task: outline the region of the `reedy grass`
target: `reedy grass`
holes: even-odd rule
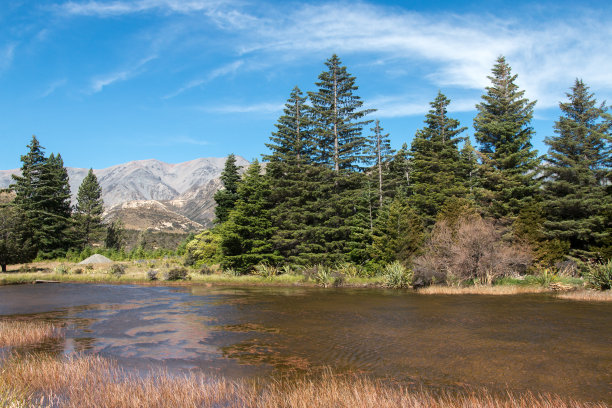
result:
[[[566,292],[558,293],[556,298],[577,301],[602,302],[612,302],[612,290],[603,291],[585,290],[580,291]]]
[[[3,366],[0,378],[0,390],[10,390],[7,401],[26,402],[27,406],[98,407],[204,407],[309,408],[326,407],[377,408],[398,407],[415,408],[419,407],[446,408],[472,407],[477,408],[558,408],[606,407],[603,403],[584,403],[562,398],[556,395],[525,393],[492,393],[482,389],[434,392],[422,389],[418,390],[356,375],[335,375],[329,371],[299,379],[266,382],[232,381],[222,378],[209,378],[199,374],[193,374],[174,376],[162,370],[143,377],[122,371],[114,362],[99,356],[74,356],[61,360],[39,355],[17,358],[12,358]],[[3,402],[3,395],[0,391],[0,407]]]
[[[61,337],[63,335],[61,327],[47,322],[17,321],[0,320],[0,347],[15,347],[41,343],[49,339]]]

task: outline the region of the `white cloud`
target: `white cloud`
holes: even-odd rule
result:
[[[17,44],[15,43],[10,43],[1,48],[0,49],[0,71],[3,71],[9,68],[13,62],[15,51]]]
[[[397,95],[393,96],[389,96],[374,98],[368,101],[367,108],[374,108],[378,110],[372,115],[378,118],[389,118],[411,116],[421,116],[425,114],[431,109],[430,102],[420,97],[415,97],[412,95]],[[476,99],[464,98],[460,99],[452,100],[448,107],[448,112],[468,112],[474,110],[475,105],[480,101]]]
[[[207,11],[221,4],[221,1],[201,0],[136,0],[134,1],[113,1],[109,2],[97,1],[78,2],[70,1],[59,6],[59,10],[64,13],[70,15],[78,15],[104,17],[151,11],[155,10],[178,13],[187,13],[199,11]]]
[[[238,60],[231,63],[227,64],[215,69],[209,73],[206,77],[202,78],[195,79],[189,82],[177,90],[163,97],[165,99],[172,98],[190,89],[200,86],[213,80],[219,77],[230,75],[236,73],[239,68],[244,65],[244,60]]]
[[[259,103],[255,104],[248,104],[244,105],[236,104],[231,104],[212,107],[203,107],[200,109],[207,112],[224,114],[239,113],[254,113],[267,114],[279,112],[283,109],[284,105],[275,103]]]
[[[42,99],[47,97],[53,93],[59,88],[64,87],[62,86],[66,85],[67,81],[66,79],[61,79],[53,82],[43,91],[39,97],[40,98]]]
[[[90,89],[90,93],[96,93],[102,91],[104,87],[120,81],[124,81],[137,75],[141,73],[144,66],[149,62],[157,58],[157,56],[150,56],[141,60],[131,68],[125,70],[119,71],[92,79]]]

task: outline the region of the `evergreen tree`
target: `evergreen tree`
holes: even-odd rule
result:
[[[542,168],[544,189],[545,232],[548,237],[569,243],[571,255],[592,259],[610,237],[609,213],[612,206],[612,201],[609,189],[612,182],[610,175],[611,165],[610,134],[612,123],[607,116],[605,102],[599,105],[587,86],[581,80],[577,80],[568,95],[569,102],[559,104],[563,114],[554,126],[556,135],[545,139],[549,149],[545,164]]]
[[[341,65],[340,59],[334,54],[330,59],[325,62],[327,70],[322,72],[316,85],[320,89],[316,92],[308,92],[312,106],[310,112],[317,140],[316,161],[329,166],[336,172],[343,170],[355,170],[360,168],[360,162],[364,162],[363,153],[365,145],[365,139],[362,135],[362,127],[372,121],[362,119],[374,109],[361,109],[363,103],[360,98],[353,93],[359,88],[355,85],[355,78],[347,72],[346,67]]]
[[[535,171],[539,163],[538,152],[532,149],[531,141],[534,131],[530,124],[535,103],[524,98],[524,91],[519,91],[515,81],[518,75],[512,75],[510,67],[503,56],[498,58],[492,70],[493,75],[488,77],[493,85],[486,88],[487,93],[482,96],[482,102],[476,105],[478,113],[474,120],[475,137],[479,144],[482,161],[480,180],[479,199],[491,215],[497,217],[516,216],[522,208],[530,203],[538,191],[538,185],[535,179]]]
[[[119,251],[123,248],[125,241],[125,231],[123,223],[120,219],[114,219],[111,223],[107,225],[106,237],[104,243],[105,247],[109,249],[113,249]]]
[[[409,150],[407,144],[404,142],[401,148],[393,157],[389,163],[389,169],[388,180],[383,187],[385,190],[384,194],[392,198],[399,194],[407,195],[410,182],[410,165]]]
[[[446,200],[451,196],[459,197],[466,196],[466,176],[458,145],[464,139],[459,136],[466,128],[460,126],[459,121],[448,117],[447,108],[450,102],[440,91],[434,101],[430,103],[431,108],[425,119],[425,127],[417,131],[411,147],[410,201],[428,226],[434,224],[436,215]]]
[[[393,201],[382,208],[376,221],[372,236],[372,243],[369,249],[369,253],[373,261],[381,265],[389,264],[396,260],[408,265],[413,255],[416,253],[422,242],[424,237],[423,232],[423,224],[420,218],[413,209],[412,210],[403,197],[397,196]]]
[[[0,204],[0,265],[2,272],[6,272],[7,265],[11,264],[27,262],[31,261],[36,255],[36,250],[28,237],[28,232],[24,216],[15,205],[9,204]]]
[[[102,195],[102,190],[92,169],[90,169],[87,175],[83,180],[79,188],[77,196],[77,202],[74,215],[77,239],[78,244],[82,247],[89,245],[101,238],[104,228],[102,221],[103,206]]]
[[[389,134],[383,134],[383,128],[381,128],[378,118],[375,122],[375,126],[370,130],[374,133],[369,139],[367,148],[366,149],[366,157],[371,158],[375,165],[375,169],[371,174],[377,179],[378,189],[378,193],[379,207],[382,207],[384,195],[383,178],[386,178],[388,171],[388,165],[393,157],[395,152],[391,147],[389,138]]]
[[[216,221],[218,224],[227,221],[230,212],[234,207],[235,203],[238,199],[238,194],[237,192],[240,181],[240,175],[239,173],[240,167],[236,165],[235,154],[229,154],[226,160],[225,165],[220,177],[223,184],[224,188],[216,192],[214,196],[214,199],[217,205],[215,209]]]
[[[43,149],[34,135],[31,142],[28,146],[29,152],[21,158],[23,164],[20,176],[13,175],[14,184],[10,187],[16,194],[15,203],[25,218],[26,236],[30,238],[33,246],[44,256],[54,257],[62,254],[69,248],[71,243],[68,232],[71,225],[70,191],[67,172],[63,165],[63,161],[60,155],[52,155],[48,158],[44,158]]]
[[[223,257],[222,265],[225,269],[232,268],[240,272],[245,273],[258,264],[263,262],[276,263],[279,258],[272,253],[273,249],[270,239],[274,231],[270,216],[270,187],[268,178],[261,174],[262,168],[256,159],[249,167],[237,190],[239,198],[236,202],[234,209],[230,212],[228,220],[221,228],[221,246]]]
[[[301,164],[310,163],[314,147],[310,127],[310,121],[305,103],[306,99],[303,95],[300,89],[296,86],[292,91],[289,98],[285,104],[284,113],[278,120],[276,125],[277,131],[272,133],[270,138],[271,142],[265,145],[271,150],[271,155],[264,155],[263,159],[272,162],[279,162],[299,167]]]
[[[467,194],[472,198],[474,189],[477,183],[478,161],[478,154],[472,145],[468,137],[466,137],[462,148],[460,151],[460,160],[462,173],[462,177],[465,181],[465,186],[467,190]]]

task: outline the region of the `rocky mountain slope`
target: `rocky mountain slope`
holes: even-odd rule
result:
[[[102,188],[106,219],[121,217],[128,228],[139,229],[150,229],[164,231],[191,231],[210,226],[214,216],[214,194],[222,185],[219,177],[225,163],[225,158],[200,158],[191,161],[175,164],[170,164],[155,160],[134,161],[94,171]],[[67,168],[74,202],[78,189],[89,169]],[[8,187],[12,181],[11,176],[19,170],[0,170],[0,188]],[[241,157],[237,156],[237,164],[246,167],[249,163]]]

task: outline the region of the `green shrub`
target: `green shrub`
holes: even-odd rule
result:
[[[407,288],[411,286],[413,275],[413,271],[403,266],[400,262],[397,261],[393,263],[386,266],[383,272],[384,285],[391,288]]]
[[[73,270],[72,273],[75,274],[79,274],[79,275],[83,273],[83,269],[81,268],[77,268]]]
[[[19,267],[19,272],[22,273],[36,272],[36,268],[32,266],[27,265],[23,265]]]
[[[153,281],[157,280],[157,276],[158,272],[154,270],[150,270],[146,272],[146,276],[147,280],[152,281]]]
[[[173,281],[186,279],[188,275],[188,272],[186,268],[174,268],[164,273],[164,280],[169,281]]]
[[[202,275],[209,275],[214,274],[215,270],[211,267],[207,265],[204,265],[200,268],[199,273]]]
[[[108,273],[113,276],[118,278],[123,275],[125,274],[125,266],[120,264],[112,264],[110,268]]]
[[[55,273],[61,275],[68,274],[69,272],[68,268],[64,265],[58,265],[54,270]]]
[[[587,281],[589,286],[599,290],[610,290],[612,287],[612,260],[609,260],[605,263],[591,265],[585,275]]]

